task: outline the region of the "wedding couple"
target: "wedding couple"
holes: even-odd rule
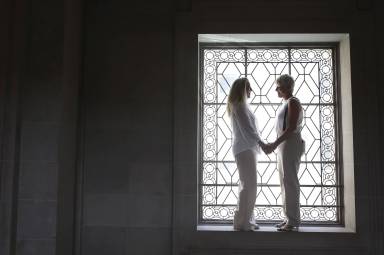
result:
[[[247,100],[250,96],[252,89],[247,78],[240,78],[234,81],[231,87],[228,98],[227,109],[229,115],[231,119],[233,134],[233,151],[239,174],[239,191],[238,206],[234,216],[234,229],[245,231],[253,231],[260,227],[256,224],[253,211],[255,204],[257,188],[257,155],[260,151],[260,147],[266,154],[272,153],[277,147],[277,165],[279,172],[281,190],[283,206],[283,212],[285,216],[284,221],[276,225],[278,231],[294,231],[298,229],[300,222],[300,206],[299,202],[300,192],[299,182],[297,174],[299,169],[300,159],[304,151],[305,144],[300,135],[303,119],[303,111],[299,100],[292,95],[294,86],[294,79],[290,76],[285,74],[278,77],[276,81],[276,90],[278,97],[283,98],[284,100],[277,115],[275,127],[278,136],[276,140],[272,143],[265,144],[261,139],[254,114],[249,110]]]

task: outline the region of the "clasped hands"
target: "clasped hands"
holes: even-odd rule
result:
[[[267,144],[261,141],[260,142],[259,144],[265,154],[269,154],[273,152],[276,149],[277,145],[276,147],[275,143],[267,143]]]

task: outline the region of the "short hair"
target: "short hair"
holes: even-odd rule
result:
[[[295,83],[293,77],[287,74],[282,74],[284,75],[279,76],[276,81],[279,85],[283,86],[293,91]]]

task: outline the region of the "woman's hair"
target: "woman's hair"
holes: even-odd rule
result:
[[[230,89],[228,97],[227,106],[227,111],[230,116],[231,116],[232,112],[232,108],[234,104],[246,102],[246,86],[249,82],[247,78],[237,78],[233,83]]]
[[[292,91],[293,91],[295,83],[293,77],[287,74],[282,74],[284,75],[279,76],[276,81],[279,85],[283,86],[288,89]]]

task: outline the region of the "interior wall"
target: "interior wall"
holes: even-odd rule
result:
[[[5,254],[9,253],[10,245],[11,241],[9,235],[12,229],[11,218],[13,202],[12,201],[12,195],[13,158],[11,146],[14,134],[11,130],[14,123],[12,120],[13,114],[6,114],[9,104],[12,104],[9,94],[11,94],[8,88],[7,84],[9,81],[9,74],[8,72],[10,63],[9,63],[11,52],[11,43],[12,41],[10,37],[11,23],[11,16],[12,4],[8,1],[2,1],[0,4],[0,35],[2,39],[0,42],[0,66],[0,145],[0,215],[0,224],[1,228],[0,235],[0,253]]]
[[[82,100],[83,114],[83,162],[81,171],[83,171],[81,233],[81,254],[170,254],[171,246],[172,188],[172,142],[173,72],[172,11],[170,2],[164,1],[129,2],[125,1],[86,1],[84,45],[84,96]]]
[[[76,32],[80,26],[74,17],[80,6],[75,7],[74,1],[51,1],[5,0],[0,4],[2,22],[1,31],[1,124],[1,215],[0,254],[71,254],[73,247],[72,237],[74,230],[74,207],[76,147],[77,118],[78,106],[79,75],[81,60],[79,36]],[[66,22],[71,18],[71,22]]]
[[[59,1],[3,0],[1,4],[1,37],[0,58],[1,162],[1,217],[0,254],[157,254],[287,254],[287,248],[291,254],[383,254],[383,178],[380,145],[383,137],[380,131],[383,126],[382,79],[383,55],[381,26],[383,5],[380,1],[314,0],[265,1],[233,0],[132,1],[116,0]],[[351,53],[357,234],[320,233],[252,233],[196,231],[197,191],[198,56],[197,37],[198,33],[351,33]]]
[[[23,1],[20,8],[25,10],[25,19],[24,56],[19,61],[22,66],[18,74],[19,90],[19,120],[18,134],[20,138],[18,145],[17,158],[18,180],[15,184],[14,189],[16,193],[14,198],[17,203],[14,210],[15,224],[12,237],[15,241],[12,254],[53,254],[56,248],[58,177],[59,166],[58,159],[58,134],[60,126],[61,109],[60,108],[63,71],[63,52],[64,36],[63,32],[64,12],[62,12],[64,1],[42,1],[38,3],[34,1]]]
[[[384,233],[382,230],[384,227],[384,202],[384,187],[379,183],[382,183],[384,179],[384,161],[381,155],[381,146],[384,141],[384,137],[381,131],[384,127],[384,115],[382,114],[384,111],[384,100],[381,99],[384,92],[384,87],[378,84],[383,84],[384,80],[381,70],[384,70],[384,64],[381,60],[384,56],[384,50],[381,43],[384,39],[384,35],[381,31],[381,25],[384,21],[384,17],[381,12],[384,8],[384,2],[377,0],[372,2],[374,25],[374,44],[373,48],[375,57],[375,65],[378,71],[375,76],[375,81],[376,95],[378,103],[378,123],[376,124],[380,134],[376,138],[375,147],[370,151],[375,151],[377,156],[376,160],[374,160],[376,169],[371,177],[371,180],[377,180],[373,188],[373,192],[370,196],[373,204],[371,211],[375,214],[372,217],[377,224],[373,224],[371,233],[373,234],[372,250],[378,254],[384,252]]]

